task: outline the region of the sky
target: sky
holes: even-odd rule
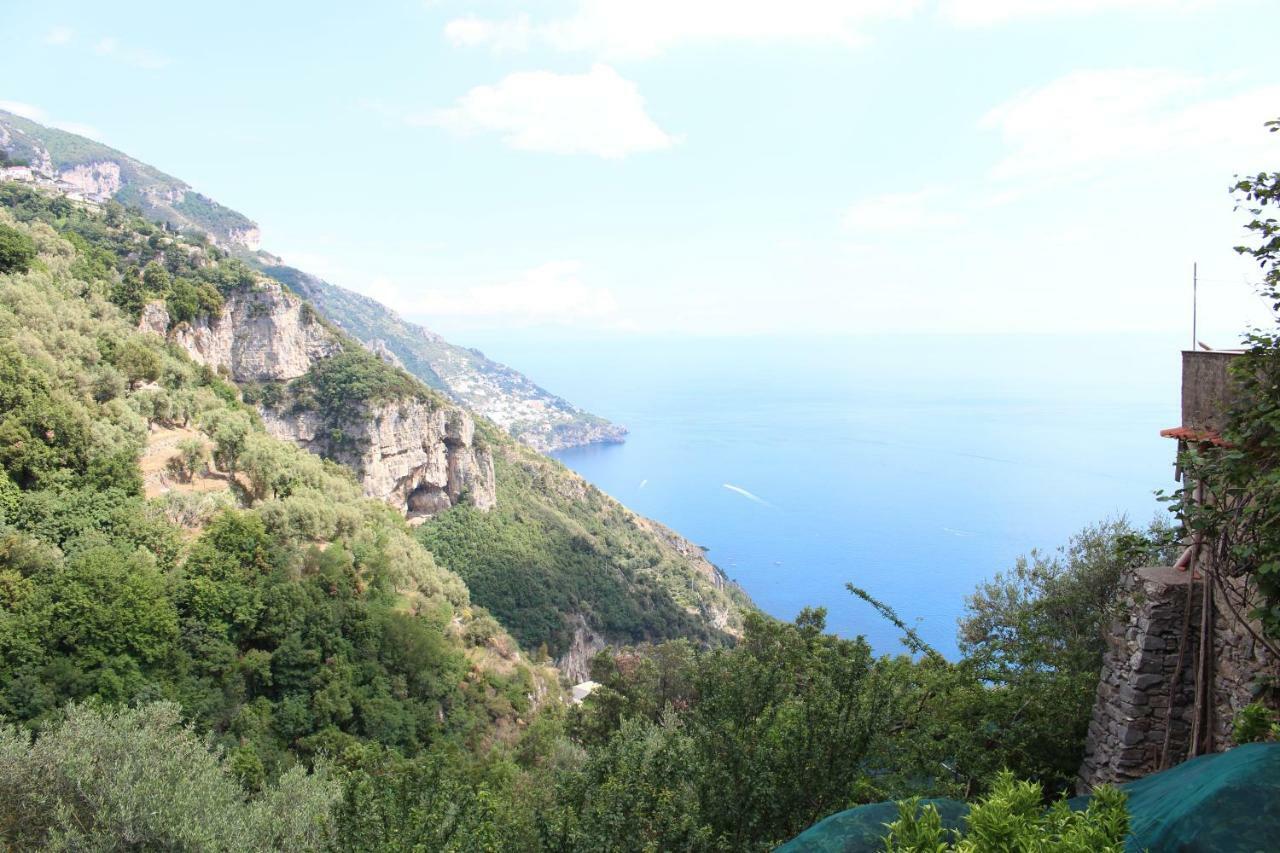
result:
[[[1192,263],[1200,264],[1200,338],[1223,347],[1267,314],[1252,287],[1257,272],[1231,251],[1244,235],[1228,189],[1235,174],[1280,167],[1280,137],[1262,126],[1280,115],[1280,70],[1270,38],[1280,25],[1280,2],[1265,0],[654,0],[298,2],[119,3],[6,0],[0,28],[0,106],[101,140],[180,178],[261,224],[264,248],[309,271],[381,300],[462,343],[499,332],[547,336],[981,333],[1190,331]]]

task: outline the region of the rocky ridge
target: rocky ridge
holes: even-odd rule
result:
[[[257,249],[260,234],[257,225],[241,214],[218,204],[177,179],[105,145],[75,134],[42,125],[0,109],[0,147],[9,158],[27,164],[0,169],[0,178],[31,184],[60,192],[74,199],[98,203],[113,201],[128,205],[137,205],[147,217],[177,230],[202,232],[224,246]]]
[[[423,519],[463,500],[484,511],[496,504],[493,462],[489,450],[477,442],[471,416],[455,406],[422,399],[404,399],[362,406],[335,422],[332,413],[288,404],[256,404],[269,433],[354,469],[366,494],[383,500],[403,511],[411,520]],[[284,383],[304,377],[316,363],[343,352],[340,335],[325,325],[308,305],[273,281],[265,280],[227,295],[221,315],[172,325],[162,301],[146,305],[138,328],[163,336],[185,350],[195,362],[224,371],[236,383]]]
[[[519,372],[490,359],[477,350],[454,345],[425,327],[408,321],[380,303],[283,264],[280,259],[260,251],[248,259],[264,273],[285,283],[381,358],[404,369],[464,407],[492,421],[526,445],[544,453],[586,444],[623,442],[627,429],[579,408],[544,389]]]

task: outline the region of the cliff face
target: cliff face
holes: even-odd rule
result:
[[[335,441],[333,425],[323,413],[312,411],[295,412],[260,407],[267,431],[358,471],[366,494],[401,508],[412,522],[424,519],[464,500],[485,511],[496,504],[493,458],[487,448],[476,445],[472,420],[459,410],[437,407],[419,400],[407,400],[365,408],[359,417],[342,422],[337,428],[345,436],[357,436],[356,442]]]
[[[476,444],[473,419],[456,407],[411,398],[358,407],[335,423],[333,413],[287,405],[258,405],[268,432],[354,469],[367,495],[387,501],[413,519],[423,519],[464,500],[485,511],[496,504],[493,461],[488,449]],[[238,383],[286,382],[306,375],[317,362],[337,355],[344,349],[338,334],[323,324],[306,304],[271,280],[252,288],[243,288],[228,295],[221,314],[170,327],[170,317],[161,302],[147,304],[138,328],[165,336],[186,350],[197,363],[224,370]]]
[[[493,422],[526,445],[544,453],[584,444],[622,442],[627,429],[583,410],[540,387],[519,372],[485,357],[480,351],[453,345],[428,329],[408,321],[377,302],[280,263],[278,258],[262,253],[253,259],[267,275],[283,282],[386,361],[398,365],[459,404]]]
[[[275,282],[264,282],[255,289],[236,292],[227,297],[222,315],[180,324],[169,335],[200,364],[226,368],[235,382],[287,381],[305,375],[315,361],[337,354],[342,345],[306,305]]]

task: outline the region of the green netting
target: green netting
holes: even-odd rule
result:
[[[898,817],[897,803],[883,802],[857,807],[831,816],[816,824],[794,839],[778,848],[774,853],[878,853],[884,849],[883,839],[887,832],[886,825]],[[963,802],[947,799],[925,799],[921,804],[932,804],[937,808],[944,827],[950,829],[961,828],[969,807]]]
[[[1280,850],[1280,743],[1242,745],[1224,753],[1199,757],[1168,770],[1122,786],[1129,796],[1131,834],[1125,848],[1130,851],[1214,851],[1218,853],[1251,853]]]
[[[1280,743],[1245,745],[1220,754],[1198,757],[1171,769],[1122,786],[1127,793],[1132,830],[1125,846],[1128,851],[1195,853],[1263,853],[1280,850]],[[871,853],[882,850],[886,824],[896,818],[897,810],[893,803],[878,803],[851,809],[826,818],[778,849],[779,853]],[[966,804],[951,800],[928,800],[937,806],[946,827],[960,827],[967,810]],[[1084,808],[1089,798],[1080,796],[1071,801],[1073,808]]]

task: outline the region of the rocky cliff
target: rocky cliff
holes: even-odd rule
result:
[[[329,318],[388,362],[401,367],[466,408],[494,422],[523,443],[543,453],[591,443],[614,443],[624,441],[627,429],[581,409],[542,388],[517,371],[492,360],[479,351],[452,344],[430,330],[406,320],[382,304],[281,263],[279,259],[262,252],[249,259],[266,274],[281,281],[308,300]]]
[[[444,408],[417,400],[405,400],[363,408],[358,416],[335,425],[323,412],[259,407],[268,432],[349,467],[360,474],[365,493],[401,508],[411,521],[425,519],[463,500],[484,511],[496,505],[493,459],[488,449],[476,443],[473,420],[456,408]],[[335,434],[359,437],[355,443],[334,439]]]
[[[220,316],[200,318],[191,323],[182,323],[170,330],[170,338],[185,349],[200,364],[225,368],[234,381],[254,383],[291,380],[306,374],[317,360],[335,355],[342,350],[341,343],[331,330],[325,327],[311,308],[273,281],[263,281],[255,288],[238,291],[228,296]],[[157,323],[152,304],[143,322],[153,328]]]
[[[351,468],[358,476],[367,495],[387,501],[413,519],[425,518],[463,500],[484,511],[496,504],[493,461],[489,450],[476,441],[474,423],[467,413],[447,403],[416,397],[353,406],[340,414],[298,404],[295,399],[257,404],[266,428],[275,437],[285,439]],[[254,287],[240,288],[227,295],[221,314],[173,325],[162,302],[152,302],[145,307],[138,328],[164,336],[187,351],[195,362],[225,371],[237,384],[282,383],[304,379],[318,363],[344,352],[344,340],[303,301],[276,282],[263,279]]]

